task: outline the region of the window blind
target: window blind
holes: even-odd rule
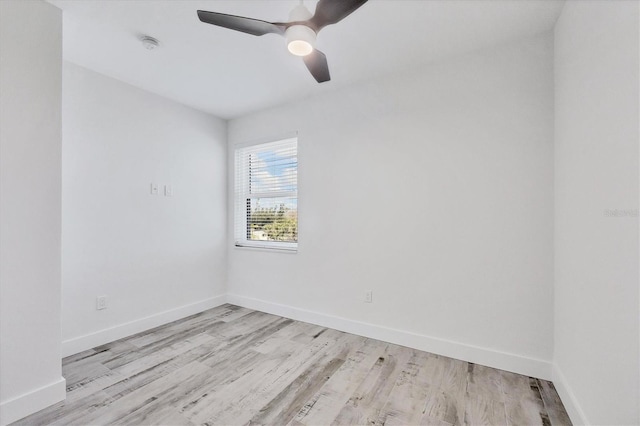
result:
[[[297,191],[297,139],[293,138],[279,141],[237,148],[235,154],[235,241],[237,246],[247,246],[295,250],[298,238]]]

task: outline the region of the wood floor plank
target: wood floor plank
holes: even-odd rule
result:
[[[296,421],[309,425],[327,425],[332,423],[350,397],[362,382],[368,373],[384,352],[386,345],[379,341],[361,337],[355,337],[350,344],[350,349],[345,362],[330,378],[313,397],[309,399],[295,417]]]
[[[221,339],[227,339],[231,342],[240,336],[253,333],[257,330],[268,326],[268,325],[282,320],[282,318],[274,315],[272,315],[257,311],[253,311],[233,321],[225,323],[226,325],[220,327],[208,333]]]
[[[67,357],[63,358],[63,366],[68,365],[96,354],[96,351],[92,348]]]
[[[190,327],[185,330],[171,334],[153,343],[119,355],[102,363],[107,367],[114,370],[121,370],[126,369],[128,364],[143,366],[146,364],[152,364],[154,359],[163,360],[168,358],[174,352],[182,352],[196,346],[201,343],[208,341],[212,337],[206,332],[210,332],[217,327],[226,323],[218,321],[208,325],[202,325],[198,327]],[[143,361],[146,357],[150,361]]]
[[[327,330],[327,328],[304,323],[308,326],[304,328],[303,332],[297,335],[292,337],[291,340],[301,343],[308,343],[319,336]]]
[[[268,353],[278,349],[281,345],[286,344],[296,343],[293,338],[301,334],[306,335],[305,332],[309,327],[306,323],[295,322],[290,325],[277,331],[267,338],[261,343],[257,344],[253,349],[262,353]],[[309,343],[311,340],[304,343]]]
[[[385,348],[384,352],[376,361],[362,382],[336,416],[333,423],[337,425],[350,424],[373,424],[379,417],[381,411],[389,396],[402,369],[411,356],[411,349],[389,344]]]
[[[102,391],[107,388],[126,379],[126,377],[116,372],[109,370],[106,374],[92,378],[92,380],[80,386],[75,386],[72,390],[68,390],[66,394],[66,401],[71,402],[91,395],[97,392]]]
[[[101,408],[84,417],[85,424],[98,425],[107,425],[114,424],[135,413],[140,417],[144,417],[166,405],[178,404],[184,401],[184,396],[192,388],[197,386],[206,381],[206,377],[209,372],[209,368],[195,361],[181,368],[113,401],[109,406]]]
[[[226,304],[221,307],[225,311],[218,317],[225,322],[229,322],[234,321],[243,316],[250,313],[256,312],[250,309],[229,304]]]
[[[199,328],[204,325],[213,325],[220,322],[228,322],[235,319],[252,312],[251,310],[230,305],[225,305],[193,315],[177,321],[172,322],[132,336],[127,339],[128,342],[140,348],[147,346],[165,338],[174,335],[178,332],[187,329]]]
[[[272,424],[281,425],[289,423],[299,411],[307,400],[313,396],[345,361],[348,350],[345,348],[338,355],[328,354],[320,358],[312,364],[291,383],[267,404],[258,411],[248,423],[252,425],[267,425]]]
[[[471,397],[467,397],[465,401],[465,412],[464,425],[505,425],[507,424],[505,407],[504,402],[492,400],[489,397],[477,396]]]
[[[460,403],[464,403],[464,398],[461,399],[454,394],[448,392],[439,387],[426,390],[426,401],[419,424],[428,424],[435,421],[456,425],[462,424],[464,417],[464,410],[461,410]]]
[[[199,406],[200,412],[191,411],[187,416],[196,423],[227,424],[231,422],[247,423],[260,408],[264,406],[299,376],[311,363],[327,349],[331,352],[337,351],[339,347],[335,345],[335,339],[330,334],[318,339],[311,345],[303,348],[296,344],[280,347],[277,351],[264,356],[261,362],[256,365],[239,379],[211,391]],[[341,332],[341,337],[349,338]]]
[[[194,361],[198,361],[206,351],[214,345],[209,343],[180,354],[173,358],[154,365],[142,371],[132,374],[124,379],[110,385],[104,388],[104,392],[111,396],[114,400],[126,396],[126,395],[187,365]]]
[[[87,363],[99,363],[104,364],[110,360],[124,355],[125,354],[135,353],[138,348],[130,343],[126,339],[122,339],[92,349],[91,351],[85,351],[81,353],[84,356],[74,356],[63,359],[63,370],[68,369],[73,369],[75,365],[81,366]]]
[[[206,344],[215,340],[211,336],[205,333],[201,333],[194,336],[186,336],[179,340],[171,340],[172,344],[159,348],[143,357],[133,359],[124,364],[118,363],[117,367],[112,367],[110,362],[104,364],[109,368],[125,376],[131,376],[146,370],[154,366],[171,360],[184,353]]]
[[[540,390],[543,401],[548,414],[550,423],[555,426],[555,425],[563,426],[572,424],[570,419],[558,394],[552,382],[539,379],[535,379]]]
[[[436,390],[439,383],[434,383],[434,379],[431,375],[435,369],[435,365],[438,361],[435,355],[420,351],[412,350],[412,355],[405,365],[378,419],[375,424],[418,424],[424,414],[424,408],[428,398]]]
[[[540,391],[538,387],[536,379],[504,371],[501,372],[503,387],[503,392],[505,396],[505,406],[508,425],[538,425],[549,426],[550,424],[547,411],[543,403]]]
[[[113,372],[101,363],[90,360],[86,362],[76,362],[73,368],[65,367],[63,369],[63,374],[66,380],[66,388],[67,392],[73,392],[75,389],[80,388],[98,378]]]
[[[321,327],[231,305],[222,306],[64,358],[63,374],[67,381],[67,399],[19,421],[14,425],[208,425],[383,425],[430,425],[445,426],[469,424],[528,425],[554,426],[571,424],[552,383]]]
[[[214,338],[228,339],[227,341],[220,349],[214,350],[207,354],[203,355],[200,359],[204,364],[213,367],[218,363],[220,358],[226,358],[233,355],[237,352],[250,350],[255,352],[254,348],[264,342],[270,336],[277,331],[292,324],[293,320],[276,317],[273,321],[269,320],[266,324],[257,326],[255,330],[225,338],[214,335]]]
[[[65,400],[31,415],[12,424],[12,426],[25,426],[42,425],[65,424],[69,425],[82,423],[81,419],[88,415],[95,410],[109,405],[112,401],[108,395],[99,391],[73,401]]]
[[[134,426],[153,425],[188,426],[196,426],[181,414],[174,406],[159,404],[158,406],[154,406],[152,410],[138,410],[113,423],[115,425],[127,425]]]
[[[440,419],[436,418],[428,417],[430,416],[423,415],[423,416],[420,421],[419,425],[422,426],[453,426],[456,424],[449,423]]]
[[[469,363],[468,366],[468,377],[467,392],[471,395],[482,395],[485,399],[488,398],[500,402],[504,402],[504,395],[502,391],[502,378],[499,370],[477,364]]]
[[[428,394],[421,423],[428,423],[436,421],[443,421],[455,425],[463,424],[464,420],[465,404],[467,393],[467,385],[468,363],[455,359],[444,357],[439,357],[439,363],[442,373],[439,380],[434,381],[435,386],[432,391]]]

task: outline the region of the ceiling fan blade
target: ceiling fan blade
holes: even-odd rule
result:
[[[261,36],[270,33],[284,35],[286,27],[280,24],[276,24],[265,21],[244,17],[213,12],[198,10],[197,13],[199,18],[202,22],[230,29],[246,33],[257,36]]]
[[[316,80],[319,83],[325,82],[330,80],[330,75],[327,60],[325,55],[321,51],[314,49],[312,53],[303,57],[304,62],[307,67],[312,75]]]
[[[316,31],[316,32],[328,25],[334,24],[340,21],[364,4],[368,0],[319,0],[317,4],[314,16],[309,21]]]

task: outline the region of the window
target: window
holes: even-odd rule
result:
[[[257,247],[288,250],[296,250],[298,237],[297,194],[297,139],[293,138],[279,141],[249,146],[235,149],[235,246],[248,247]]]

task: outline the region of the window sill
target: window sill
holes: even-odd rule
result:
[[[298,252],[297,246],[282,246],[259,244],[250,244],[252,243],[245,244],[241,244],[237,243],[233,245],[236,249],[253,251],[261,251],[282,253],[295,254]]]

